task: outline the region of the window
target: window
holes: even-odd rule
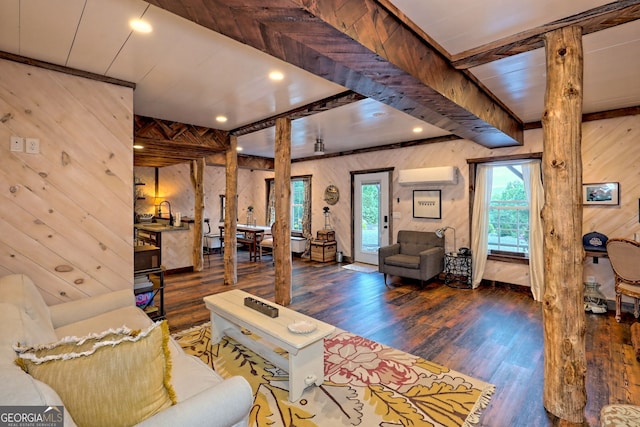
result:
[[[528,264],[532,292],[535,300],[540,301],[544,290],[544,257],[543,246],[544,240],[542,220],[540,216],[544,203],[544,187],[542,181],[541,153],[527,153],[527,154],[467,160],[470,166],[470,200],[472,214],[470,218],[471,240],[471,247],[474,258],[474,263],[472,284],[474,288],[480,285],[484,274],[487,260],[504,262]]]
[[[489,209],[488,248],[490,254],[507,254],[523,256],[528,256],[529,248],[529,203],[527,199],[523,177],[522,166],[518,164],[505,164],[492,167],[492,182]]]
[[[539,251],[542,229],[539,213],[544,202],[541,171],[541,163],[542,153],[528,153],[523,155],[501,156],[467,160],[470,166],[470,179],[474,184],[470,189],[470,200],[472,212],[470,224],[472,238],[471,247],[478,259],[485,259],[489,256],[502,261],[520,263],[530,263],[531,253]],[[531,210],[537,212],[533,217],[529,214]],[[537,238],[531,239],[531,232]]]
[[[309,176],[291,178],[291,201],[290,220],[291,232],[304,235],[310,232],[311,228],[310,221],[310,210],[311,206],[310,196],[311,192],[310,187],[311,177]],[[268,224],[273,224],[275,218],[274,179],[267,179],[268,202],[267,211]]]
[[[302,180],[297,179],[291,181],[291,228],[292,232],[302,232],[303,228],[304,214],[304,204],[305,200],[304,183]]]

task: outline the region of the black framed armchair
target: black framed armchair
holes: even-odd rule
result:
[[[387,274],[420,280],[421,285],[443,271],[445,250],[444,245],[444,238],[437,236],[434,232],[399,230],[396,244],[379,248],[378,255],[378,271],[384,274],[385,286],[387,282]]]

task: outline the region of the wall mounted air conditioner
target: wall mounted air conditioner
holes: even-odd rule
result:
[[[457,184],[457,169],[453,166],[446,166],[442,167],[437,167],[414,169],[399,170],[399,184],[404,185],[431,184]]]

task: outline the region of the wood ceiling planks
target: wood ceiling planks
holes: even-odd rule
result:
[[[540,26],[500,40],[452,56],[453,65],[459,69],[465,69],[477,66],[517,54],[530,51],[544,46],[543,36],[550,31],[572,25],[582,26],[583,36],[588,34],[640,19],[640,0],[620,0],[582,13]]]
[[[435,49],[430,46],[397,17],[373,0],[329,0],[321,2],[307,2],[302,0],[236,1],[166,0],[150,0],[149,2],[329,80],[463,137],[489,147],[516,145],[522,143],[522,123],[488,95],[471,79],[456,69]]]

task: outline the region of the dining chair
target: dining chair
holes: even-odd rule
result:
[[[612,238],[607,240],[607,253],[611,263],[615,278],[616,306],[616,313],[615,318],[618,323],[621,319],[621,308],[622,294],[634,298],[634,317],[637,319],[640,315],[639,298],[640,300],[640,243],[632,240],[620,238]]]
[[[264,248],[270,249],[273,257],[273,235],[274,227],[275,223],[271,225],[271,230],[269,235],[265,234],[262,239],[259,243],[259,250],[260,258],[262,258]]]

